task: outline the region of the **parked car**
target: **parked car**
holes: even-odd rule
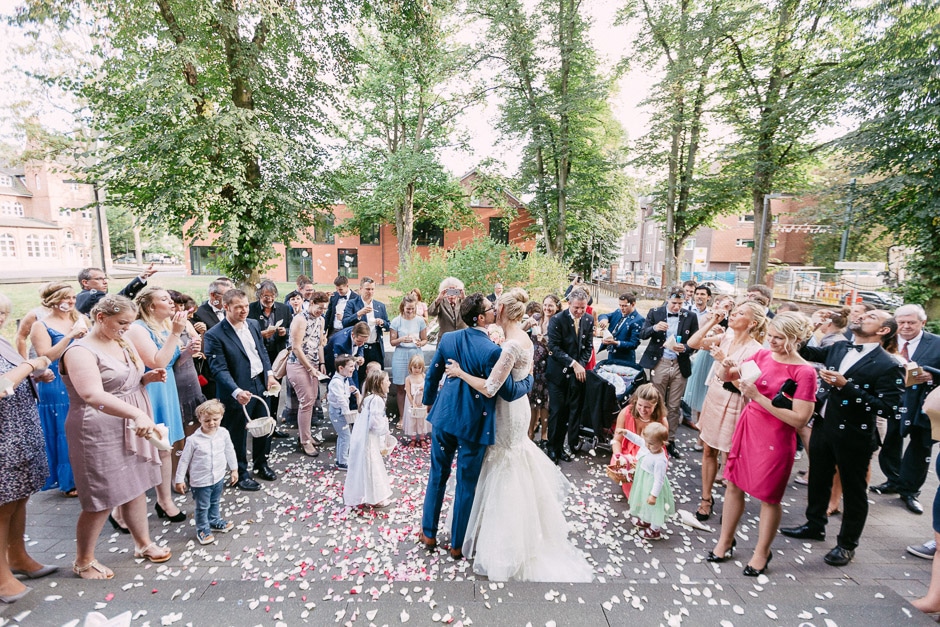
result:
[[[856,293],[856,298],[860,298],[863,303],[869,303],[879,308],[892,310],[902,305],[903,301],[900,297],[889,292],[857,290]],[[847,292],[842,299],[847,302],[851,296],[851,292]]]
[[[137,262],[136,256],[131,254],[124,254],[113,259],[113,263],[122,264],[136,264]]]
[[[727,295],[734,296],[736,292],[734,286],[726,281],[718,280],[706,280],[699,284],[708,287],[711,291],[713,296],[722,295]]]

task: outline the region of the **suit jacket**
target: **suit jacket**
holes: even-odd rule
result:
[[[449,301],[444,298],[439,298],[428,305],[428,312],[429,316],[436,316],[439,327],[438,339],[440,340],[447,333],[457,330],[465,329],[466,325],[460,317],[460,307],[462,299],[458,298],[456,304],[452,307]]]
[[[636,359],[635,352],[640,343],[640,332],[644,323],[643,317],[635,310],[625,318],[619,309],[613,313],[599,316],[599,319],[607,319],[609,324],[608,328],[617,341],[616,345],[601,345],[597,352],[608,350],[608,361],[619,365],[636,365]]]
[[[205,302],[201,306],[197,308],[192,317],[194,322],[200,321],[206,324],[207,331],[219,323],[219,319],[209,303]]]
[[[75,309],[84,315],[88,315],[97,302],[106,295],[107,292],[83,289],[76,297]],[[146,282],[136,276],[132,281],[121,290],[118,294],[132,299],[146,286]]]
[[[388,329],[390,323],[385,304],[373,299],[372,304],[374,318],[384,320],[383,326],[375,326],[376,332],[376,339],[381,355],[381,364],[385,363],[383,332]],[[359,322],[367,322],[367,316],[358,317],[357,312],[364,307],[364,300],[357,294],[351,293],[346,305],[345,311],[343,317],[343,323],[344,327],[350,327]]]
[[[594,321],[592,316],[585,314],[581,317],[579,325],[579,334],[575,335],[574,321],[569,312],[565,310],[557,313],[550,319],[547,331],[547,342],[549,354],[546,369],[546,378],[560,384],[566,381],[575,374],[571,366],[574,360],[586,367],[591,357],[593,345],[593,329]]]
[[[331,377],[335,372],[335,358],[340,355],[364,356],[364,346],[355,347],[353,343],[352,338],[352,327],[346,327],[329,338],[324,351],[324,355],[327,371]],[[359,387],[358,370],[354,372],[353,378]]]
[[[272,367],[260,333],[258,322],[249,318],[246,322],[253,337],[263,366],[261,374],[253,380],[250,374],[250,363],[244,347],[234,328],[226,319],[220,322],[205,334],[203,350],[216,383],[216,397],[229,408],[239,408],[240,404],[232,396],[236,389],[254,391],[254,383],[260,378],[262,388],[266,388],[267,376]]]
[[[847,383],[840,389],[822,382],[817,393],[816,413],[820,415],[823,429],[837,437],[839,442],[864,448],[870,446],[872,451],[879,444],[875,421],[879,415],[887,419],[896,419],[903,391],[903,377],[901,364],[879,346],[863,357],[844,373]],[[838,342],[827,347],[804,347],[799,352],[806,360],[823,363],[828,370],[838,370],[843,358],[853,345],[848,342]]]
[[[650,339],[650,341],[640,361],[641,368],[654,369],[663,356],[664,344],[667,338],[667,332],[654,330],[654,326],[662,321],[667,321],[667,310],[665,306],[650,309],[640,333],[640,339]],[[691,375],[691,356],[695,351],[688,347],[688,339],[698,331],[698,316],[683,308],[679,313],[679,322],[677,335],[679,335],[686,350],[682,353],[678,353],[678,363],[681,375],[687,378]]]
[[[474,376],[488,378],[501,354],[501,348],[491,341],[486,333],[475,328],[451,332],[442,339],[427,371],[422,404],[431,406],[427,419],[434,427],[461,439],[487,446],[495,443],[496,411],[496,396],[488,398],[458,378],[445,377],[444,369],[449,359],[457,361],[465,372]],[[510,402],[527,394],[531,389],[533,379],[531,375],[517,382],[509,375],[499,391],[499,396]],[[441,378],[445,378],[443,386],[438,390]]]
[[[921,411],[925,397],[940,383],[935,374],[933,379],[930,383],[920,384],[905,388],[900,411],[901,427],[902,434],[906,435],[911,426],[918,426],[930,429],[930,418]],[[924,331],[914,355],[910,355],[911,361],[915,362],[922,367],[940,368],[940,336]],[[903,346],[904,340],[898,337],[899,346]]]
[[[282,326],[286,331],[285,335],[281,336],[277,332],[269,339],[263,339],[268,355],[269,359],[273,362],[279,352],[288,346],[289,340],[289,335],[290,327],[293,315],[293,311],[291,307],[275,301],[273,304],[274,322],[282,321]],[[250,304],[248,318],[257,321],[262,331],[266,330],[268,326],[268,319],[263,313],[263,308],[260,301],[255,301]]]
[[[337,330],[333,328],[334,319],[337,312],[336,310],[338,301],[343,298],[338,291],[334,291],[330,298],[328,306],[325,315],[325,326],[328,336],[332,336]],[[345,297],[347,301],[357,294],[350,290]],[[344,306],[344,310],[339,312],[341,319],[345,312],[345,304]]]

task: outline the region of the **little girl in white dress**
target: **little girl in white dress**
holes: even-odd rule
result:
[[[346,506],[365,506],[384,507],[390,504],[392,492],[383,454],[388,449],[389,427],[385,407],[390,385],[388,374],[383,371],[376,371],[368,375],[363,386],[364,399],[360,408],[360,412],[353,428],[350,444],[348,467],[343,496]]]

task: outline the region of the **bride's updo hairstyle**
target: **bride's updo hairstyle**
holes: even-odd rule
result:
[[[499,296],[496,302],[497,306],[503,307],[505,319],[511,322],[516,322],[520,321],[525,313],[526,305],[529,300],[527,292],[523,288],[515,287]]]

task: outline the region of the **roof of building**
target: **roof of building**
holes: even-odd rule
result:
[[[50,229],[59,230],[61,227],[57,224],[35,218],[25,217],[0,216],[0,227],[5,227],[43,229]]]
[[[23,181],[24,172],[22,168],[14,168],[0,167],[0,175],[7,175],[12,181],[12,186],[0,186],[0,194],[28,197],[32,197],[32,194]]]

